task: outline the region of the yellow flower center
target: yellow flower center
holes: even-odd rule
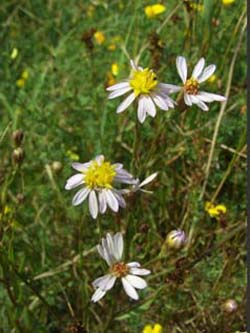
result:
[[[132,76],[130,80],[130,85],[133,89],[136,96],[138,96],[141,94],[147,94],[151,91],[156,87],[158,83],[156,75],[153,71],[147,68],[141,71],[133,71]]]
[[[114,264],[111,268],[111,273],[117,277],[121,278],[122,277],[126,276],[128,274],[129,270],[128,266],[124,263],[122,262],[121,262]]]
[[[195,79],[191,77],[191,78],[187,80],[184,86],[184,89],[187,94],[197,95],[199,90],[199,82]]]
[[[88,170],[83,172],[85,176],[84,179],[86,184],[88,188],[92,189],[97,188],[105,188],[109,189],[112,188],[112,183],[114,178],[116,174],[115,169],[116,168],[109,163],[111,162],[102,162],[99,165],[97,161],[93,161],[88,169]]]

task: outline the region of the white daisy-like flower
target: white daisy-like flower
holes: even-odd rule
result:
[[[124,263],[122,259],[123,255],[123,249],[124,247],[122,234],[119,232],[113,236],[108,233],[105,238],[102,239],[101,245],[97,245],[97,249],[100,255],[107,263],[109,267],[109,273],[103,276],[96,279],[93,283],[93,285],[96,290],[91,299],[94,302],[98,302],[101,298],[105,296],[106,292],[111,289],[114,285],[117,279],[121,279],[124,290],[129,297],[135,300],[139,299],[136,289],[143,289],[147,287],[146,281],[138,276],[143,276],[147,275],[151,273],[149,270],[141,268],[140,264],[137,262]]]
[[[111,92],[108,97],[109,99],[113,99],[120,96],[130,93],[125,99],[118,107],[116,111],[118,114],[124,111],[136,100],[138,100],[138,106],[137,111],[139,123],[143,123],[147,115],[154,117],[156,116],[156,106],[162,110],[166,111],[170,108],[174,108],[175,102],[169,96],[169,94],[174,92],[179,91],[179,87],[170,84],[160,83],[158,82],[157,77],[154,71],[150,69],[137,66],[133,60],[130,61],[132,70],[130,77],[126,80],[120,82],[107,88],[107,90]]]
[[[124,169],[122,164],[119,163],[113,164],[104,160],[104,155],[99,155],[94,159],[86,163],[72,163],[72,167],[79,172],[68,179],[64,189],[70,190],[82,185],[82,187],[73,198],[72,203],[75,207],[88,198],[89,204],[89,210],[91,215],[95,220],[97,217],[99,212],[104,215],[108,206],[113,212],[118,212],[119,207],[125,208],[126,204],[122,194],[122,190],[116,189],[113,187],[115,183],[132,184],[130,185],[136,184],[136,181],[131,174]]]
[[[177,56],[176,62],[177,70],[181,79],[183,83],[183,87],[179,87],[179,90],[183,90],[184,94],[184,100],[186,105],[190,106],[193,104],[195,104],[204,111],[208,111],[209,109],[205,103],[210,103],[214,101],[224,102],[227,99],[223,96],[219,95],[202,91],[199,90],[200,84],[207,80],[208,78],[212,76],[215,71],[216,67],[214,64],[205,67],[205,59],[203,58],[200,59],[194,68],[190,78],[188,76],[187,63],[185,57],[181,56]]]

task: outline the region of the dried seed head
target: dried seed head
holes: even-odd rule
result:
[[[19,165],[23,162],[24,156],[24,150],[20,147],[19,147],[15,149],[14,150],[12,154],[13,159],[14,163]]]
[[[16,147],[19,147],[21,144],[23,140],[24,136],[24,132],[21,130],[19,129],[15,131],[12,134],[12,138]]]
[[[223,305],[223,308],[225,312],[229,313],[233,313],[233,312],[237,311],[238,306],[235,300],[231,299],[227,300]]]

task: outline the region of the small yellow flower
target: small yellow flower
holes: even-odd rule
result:
[[[16,59],[16,58],[18,55],[18,49],[17,48],[13,48],[12,52],[11,53],[10,57],[12,60]]]
[[[88,6],[88,7],[86,11],[88,17],[92,17],[94,13],[95,9],[96,8],[92,5]]]
[[[205,211],[207,211],[211,218],[212,217],[217,218],[221,216],[222,215],[226,214],[227,210],[226,206],[221,204],[217,205],[215,205],[211,202],[206,202],[205,207]]]
[[[79,161],[79,157],[80,159],[79,155],[74,152],[70,150],[69,149],[66,153],[66,155],[70,160],[75,161]]]
[[[156,323],[156,324],[153,325],[155,326],[147,325],[145,326],[143,330],[143,333],[162,333],[162,326],[160,324]]]
[[[105,34],[104,36],[103,32],[99,31],[97,31],[94,33],[94,37],[96,41],[99,45],[103,44],[105,40]]]
[[[21,78],[22,79],[18,79],[16,82],[17,87],[19,88],[23,88],[25,84],[25,80]]]
[[[11,209],[7,204],[4,208],[3,212],[5,216],[6,215],[9,214],[12,210]]]
[[[116,80],[111,72],[107,72],[107,76],[106,87],[109,87],[115,84],[116,82]]]
[[[222,0],[222,4],[226,6],[229,5],[230,5],[236,1],[234,0]]]
[[[108,45],[108,49],[109,51],[113,51],[116,50],[116,44],[114,43],[112,43]]]
[[[203,11],[204,6],[202,4],[198,4],[193,2],[193,3],[190,4],[191,8],[199,12]]]
[[[112,76],[117,76],[119,73],[119,67],[117,63],[113,63],[111,66],[111,73],[114,75]]]
[[[166,7],[164,5],[160,4],[153,4],[155,5],[147,6],[144,8],[145,13],[148,18],[153,18],[163,13],[164,11],[165,13]]]
[[[211,83],[215,83],[218,79],[216,75],[214,73],[213,75],[209,77],[207,81],[209,82],[207,83],[213,84]]]
[[[29,74],[27,70],[24,70],[22,73],[21,78],[25,80],[27,80],[29,76]]]

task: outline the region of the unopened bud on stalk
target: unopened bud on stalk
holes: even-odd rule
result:
[[[225,312],[230,313],[232,313],[236,311],[238,307],[238,306],[235,300],[231,299],[227,300],[223,305],[223,308]]]
[[[21,164],[24,158],[24,150],[20,147],[19,147],[15,149],[14,150],[12,154],[13,160],[15,164]]]
[[[179,249],[183,247],[186,244],[187,238],[184,231],[180,230],[172,230],[167,236],[166,241],[166,245],[171,248],[175,249]]]
[[[24,136],[24,132],[21,130],[19,129],[15,131],[12,134],[12,138],[16,147],[19,147],[21,144],[23,140]]]
[[[63,166],[61,162],[57,161],[55,161],[51,164],[53,165],[51,166],[53,171],[57,173],[58,173],[62,170]]]

